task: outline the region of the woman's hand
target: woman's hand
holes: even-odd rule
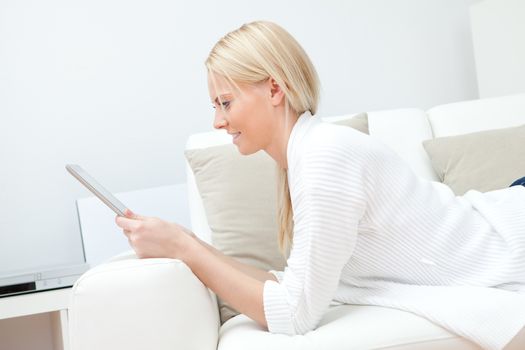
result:
[[[117,216],[115,220],[117,225],[122,228],[124,233],[127,237],[130,244],[139,258],[154,258],[163,257],[179,259],[183,260],[183,253],[187,251],[186,247],[195,239],[195,235],[188,229],[175,223],[168,222],[155,217],[146,217],[135,214],[127,208],[125,212],[126,217]]]

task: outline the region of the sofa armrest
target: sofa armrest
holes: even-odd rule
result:
[[[121,254],[118,259],[106,263],[89,270],[77,280],[72,290],[69,311],[69,323],[70,345],[72,350],[82,350],[87,349],[108,350],[121,349],[132,350],[154,349],[158,350],[177,349],[216,350],[220,324],[215,294],[205,287],[202,283],[182,261],[174,259],[138,259],[131,254],[126,258]]]

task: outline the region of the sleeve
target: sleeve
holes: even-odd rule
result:
[[[265,281],[263,293],[264,310],[269,332],[290,335],[303,334],[315,328],[328,308],[338,286],[342,269],[352,255],[356,242],[358,223],[364,214],[366,206],[364,167],[360,167],[349,152],[342,150],[321,150],[305,154],[301,167],[294,172],[299,174],[299,178],[295,179],[292,200],[294,211],[294,233],[292,249],[285,270],[278,275],[279,283],[272,280]]]

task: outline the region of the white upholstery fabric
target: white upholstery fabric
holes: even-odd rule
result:
[[[380,140],[392,149],[411,166],[415,173],[424,178],[431,180],[438,181],[438,178],[433,169],[429,158],[422,145],[422,141],[427,140],[432,138],[432,132],[424,111],[417,109],[398,109],[396,110],[368,112],[368,122],[370,135]]]
[[[136,350],[152,349],[159,350],[187,349],[202,350],[215,350],[218,338],[219,318],[215,295],[208,290],[183,262],[172,259],[136,259],[127,252],[113,261],[98,266],[85,273],[75,284],[72,291],[69,313],[69,329],[71,350],[113,350],[117,349]]]
[[[474,350],[480,350],[478,346],[468,341],[452,335],[436,325],[413,314],[393,309],[374,306],[343,305],[331,307],[323,318],[318,328],[306,334],[292,337],[280,334],[271,334],[264,330],[246,316],[239,315],[229,320],[220,328],[220,340],[218,350],[242,350],[246,349],[257,350],[269,349],[276,350],[315,350],[367,349],[414,350],[418,349],[433,350],[441,349]]]
[[[511,127],[525,124],[525,93],[500,97],[460,102],[438,106],[427,111],[434,137],[450,136],[469,133],[486,130],[501,128]]]

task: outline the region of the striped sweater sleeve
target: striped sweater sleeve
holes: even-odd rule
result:
[[[352,153],[342,148],[327,147],[308,151],[302,158],[300,166],[295,170],[299,177],[294,180],[294,189],[292,193],[292,202],[294,210],[294,235],[292,248],[284,273],[278,275],[279,282],[267,280],[264,285],[263,298],[266,321],[270,332],[292,335],[305,333],[315,328],[328,308],[337,288],[342,270],[352,254],[356,241],[358,223],[366,208],[366,198],[364,188],[364,167],[357,166]]]

